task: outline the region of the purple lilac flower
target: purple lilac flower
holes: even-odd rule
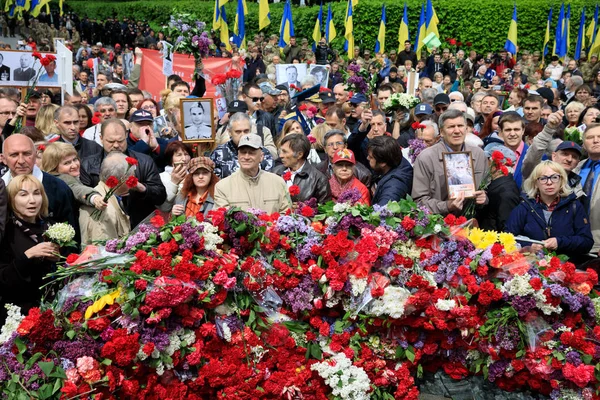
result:
[[[313,307],[312,302],[314,297],[315,285],[310,276],[306,275],[297,287],[287,291],[282,295],[282,299],[291,306],[293,312],[297,312],[305,310],[312,310]]]
[[[569,351],[566,356],[566,360],[567,362],[572,364],[577,367],[578,366],[582,363],[579,353],[575,351]]]
[[[358,74],[359,73],[361,68],[359,64],[355,63],[351,63],[348,67],[347,66],[348,70],[354,72],[356,74]]]
[[[156,328],[144,328],[141,333],[140,342],[144,344],[152,342],[159,351],[163,351],[169,346],[170,342],[169,338],[169,334],[165,332],[157,330]]]
[[[536,307],[536,302],[534,298],[530,297],[518,296],[514,296],[511,302],[512,307],[515,309],[520,317],[524,317],[530,311]]]
[[[184,39],[184,37],[182,36],[178,36],[176,40],[175,45],[176,46],[181,43]]]
[[[199,246],[201,239],[198,233],[199,229],[204,227],[194,227],[191,223],[187,222],[179,226],[181,227],[180,234],[182,235],[184,242],[180,247],[181,251],[188,249],[190,250],[195,248],[195,247]]]
[[[393,213],[388,209],[387,205],[383,205],[375,204],[373,206],[373,210],[375,213],[379,213],[380,216],[383,220],[387,217],[393,216]]]
[[[196,21],[196,26],[198,30],[203,31],[205,29],[206,25],[206,23],[201,21]]]
[[[297,247],[296,255],[300,261],[305,262],[313,257],[312,248],[315,245],[319,245],[322,241],[317,237],[309,237],[304,240],[304,242]]]
[[[511,325],[507,326],[500,326],[497,331],[495,336],[499,346],[504,349],[510,351],[516,348],[520,340],[520,336],[518,328],[516,325]]]
[[[500,360],[490,365],[488,375],[488,379],[490,382],[494,382],[495,380],[503,375],[510,362],[509,360]]]
[[[198,35],[194,35],[192,38],[192,45],[197,46],[199,41],[199,37]]]
[[[427,146],[423,140],[416,138],[418,139],[412,139],[408,141],[409,145],[409,156],[411,160],[411,163],[414,164],[417,157]]]
[[[356,204],[361,198],[361,195],[358,189],[354,188],[352,188],[342,192],[338,198],[337,203],[349,203],[352,205]]]
[[[278,231],[284,233],[294,233],[298,232],[300,233],[304,233],[308,232],[308,227],[305,219],[301,218],[296,218],[292,216],[287,215],[283,215],[276,221],[276,226]]]
[[[188,31],[190,29],[190,25],[189,25],[185,23],[181,25],[181,31],[184,33]]]
[[[101,345],[91,338],[86,338],[84,339],[80,339],[76,341],[58,341],[54,343],[53,350],[63,358],[67,359],[75,363],[78,358],[85,356],[96,357],[99,353]]]

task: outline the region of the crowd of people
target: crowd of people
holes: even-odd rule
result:
[[[374,55],[357,47],[352,59],[345,61],[322,40],[313,52],[305,38],[279,50],[276,37],[256,36],[246,50],[234,48],[231,54],[214,38],[220,56],[238,57],[244,82],[236,99],[228,103],[227,112],[216,120],[216,140],[205,154],[198,154],[180,138],[183,130],[179,109],[180,98],[202,97],[205,85],[198,80],[193,87],[177,75],[171,75],[159,101],[137,87],[143,54],[135,48],[135,65],[128,80],[123,77],[121,42],[124,36],[97,37],[98,31],[81,29],[86,20],[74,22],[69,15],[61,27],[82,39],[74,51],[74,94],[61,97],[55,90],[33,91],[26,103],[17,88],[0,87],[0,129],[2,133],[2,178],[0,182],[0,301],[33,305],[39,298],[39,280],[67,250],[46,242],[43,233],[53,222],[68,222],[77,231],[76,240],[81,246],[125,235],[157,210],[171,215],[206,216],[213,208],[234,206],[282,213],[302,203],[323,204],[331,200],[378,206],[409,197],[436,214],[474,215],[481,228],[509,232],[525,237],[523,245],[570,255],[579,265],[600,251],[600,223],[598,182],[600,163],[600,65],[596,56],[563,62],[554,56],[546,67],[538,52],[523,51],[517,59],[504,51],[485,54],[434,48],[427,58],[417,59],[408,40],[403,51]],[[316,63],[328,69],[328,80],[319,88],[311,74],[296,85],[277,84],[273,67],[281,63]],[[448,154],[469,152],[474,191],[451,196],[449,187],[462,181],[448,182],[443,159]],[[406,91],[407,74],[418,73],[417,107],[391,111],[384,104],[394,94]],[[345,82],[356,66],[366,69],[376,83],[372,93],[351,92]],[[94,86],[88,58],[99,58],[100,69]],[[146,41],[123,41],[123,46],[149,47]],[[168,125],[156,125],[156,117],[163,115]],[[100,43],[98,39],[115,46],[110,50]],[[44,24],[48,21],[31,21],[31,25]],[[114,19],[99,25],[120,23]],[[21,119],[23,127],[15,133]]]

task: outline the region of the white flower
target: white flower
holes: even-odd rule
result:
[[[358,296],[364,292],[367,286],[367,278],[365,278],[359,279],[352,275],[350,275],[350,281],[352,289],[352,295],[354,296]]]
[[[21,308],[15,305],[11,304],[5,304],[5,308],[7,309],[7,317],[5,323],[0,332],[0,344],[7,342],[16,331],[21,322],[26,316],[21,315]]]
[[[67,243],[73,240],[75,236],[75,232],[74,228],[67,223],[57,223],[50,226],[49,227],[44,234],[51,242],[58,244]]]
[[[404,314],[405,311],[404,306],[410,296],[410,292],[406,289],[395,286],[389,286],[384,290],[384,294],[379,298],[374,299],[370,308],[370,313],[376,316],[388,315],[392,318],[401,318]]]
[[[434,225],[434,229],[433,227],[435,233],[437,233],[441,232],[442,228],[443,227],[439,224]]]
[[[223,243],[223,239],[218,234],[218,228],[211,224],[207,222],[202,222],[203,230],[201,235],[204,239],[204,244],[205,250],[209,251],[213,251],[217,250],[217,245]]]
[[[333,207],[333,211],[339,213],[340,213],[344,212],[351,208],[351,205],[348,203],[336,203]]]
[[[311,370],[316,371],[324,380],[326,384],[332,388],[332,395],[336,398],[352,400],[368,400],[370,397],[368,393],[370,389],[370,381],[365,371],[361,368],[354,366],[351,361],[342,353],[338,353],[329,360],[325,360],[320,363],[316,363],[311,366]]]
[[[535,291],[530,284],[531,276],[527,273],[521,275],[515,275],[511,280],[504,283],[502,287],[502,290],[507,293],[511,296],[525,296],[533,294]]]
[[[225,322],[223,322],[221,326],[223,335],[223,338],[228,342],[232,341],[231,340],[231,331],[227,323]]]
[[[436,308],[441,311],[448,311],[456,307],[456,301],[452,299],[448,300],[438,299],[435,305]]]
[[[326,217],[325,224],[326,225],[331,225],[336,223],[336,218],[332,216],[331,216],[327,218]]]

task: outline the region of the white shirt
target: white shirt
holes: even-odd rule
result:
[[[100,145],[101,146],[102,146],[101,137],[100,138],[101,130],[101,124],[97,124],[85,130],[83,134],[83,137],[90,140],[94,141]]]
[[[43,182],[43,174],[40,168],[36,166],[35,164],[32,173],[32,175],[36,178],[41,182]],[[5,184],[5,186],[8,186],[9,182],[12,180],[12,176],[10,171],[9,169],[2,177],[3,180]]]
[[[286,181],[286,184],[288,188],[292,186],[296,175],[301,171],[306,163],[306,162],[302,164],[302,166],[295,171],[292,171],[288,168],[286,172],[291,172],[291,176],[290,180]]]

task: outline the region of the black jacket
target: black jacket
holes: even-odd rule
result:
[[[21,313],[27,315],[30,308],[38,306],[41,299],[41,292],[39,288],[42,284],[42,278],[53,269],[53,262],[40,258],[27,258],[24,253],[39,242],[44,242],[42,236],[48,225],[42,222],[33,224],[18,220],[14,217],[10,217],[6,227],[6,234],[0,245],[0,325],[4,324],[7,313],[4,304],[11,303],[21,307]],[[32,234],[36,236],[38,242],[34,241],[31,237]],[[24,229],[29,229],[29,232],[24,232]],[[22,223],[22,227],[17,226]]]
[[[392,169],[382,176],[376,181],[377,187],[372,200],[372,204],[385,205],[391,201],[398,201],[405,198],[407,194],[410,194],[412,189],[413,173],[413,169],[409,162],[403,157],[400,165]]]
[[[486,230],[491,230],[499,232],[505,231],[505,225],[513,209],[515,209],[519,203],[521,198],[519,189],[516,184],[512,175],[502,176],[491,181],[486,191],[489,200],[488,204],[481,208],[477,214],[477,220],[480,228]]]
[[[316,64],[323,65],[325,65],[335,58],[335,54],[334,53],[329,46],[323,46],[317,45],[314,54],[315,54]]]
[[[251,57],[247,57],[245,61],[246,63],[246,68],[244,69],[243,80],[245,82],[249,82],[253,80],[260,71],[261,74],[266,72],[266,67],[260,54],[256,59],[252,59]]]
[[[80,244],[79,213],[79,207],[69,186],[64,182],[58,178],[47,173],[43,172],[42,184],[48,198],[49,206],[49,218],[56,222],[68,222],[76,231],[75,241]]]
[[[132,151],[127,151],[125,154],[138,160],[139,164],[136,168],[135,175],[142,184],[146,186],[146,191],[142,193],[135,191],[130,191],[129,195],[123,198],[125,209],[130,218],[132,229],[136,226],[166,200],[166,190],[161,181],[158,170],[152,159],[148,156]],[[81,172],[80,179],[83,184],[90,187],[94,187],[98,184],[101,165],[106,155],[104,151],[89,157],[81,161]]]
[[[261,110],[256,110],[256,118],[257,132],[259,129],[260,124],[264,127],[268,128],[271,132],[274,141],[276,142],[279,134],[278,125],[277,120],[268,112]],[[262,130],[259,131],[262,132]]]
[[[0,178],[0,243],[4,236],[6,227],[7,213],[8,195],[6,190],[4,181]]]
[[[74,146],[80,159],[86,158],[95,154],[103,152],[103,148],[99,144],[94,141],[81,137]],[[70,143],[64,140],[62,136],[58,137],[57,141],[65,143]]]
[[[354,174],[359,180],[362,183],[368,188],[370,187],[372,174],[371,175],[371,171],[360,163],[356,163],[354,170]],[[331,178],[333,171],[330,163],[328,158],[319,163],[314,167],[324,174],[328,179]]]
[[[319,204],[323,204],[331,199],[331,191],[327,177],[313,166],[306,161],[303,166],[301,171],[294,176],[293,184],[298,186],[301,192],[296,196],[292,196],[292,200],[304,202],[312,198],[316,198],[318,203]],[[287,169],[284,165],[278,165],[271,171],[282,177]]]

